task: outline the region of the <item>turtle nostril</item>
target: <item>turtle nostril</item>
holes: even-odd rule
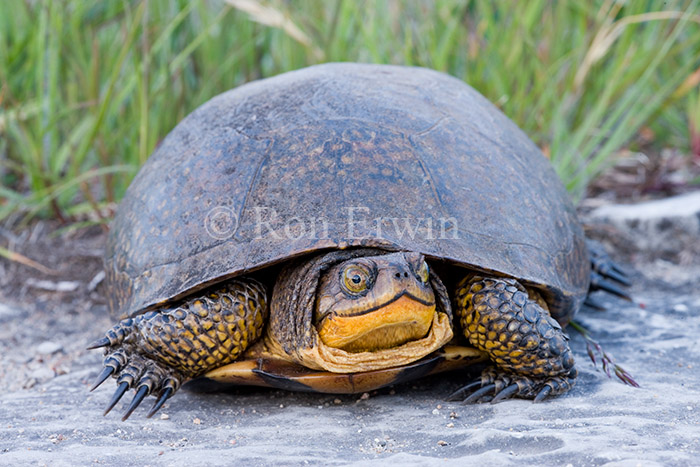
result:
[[[396,278],[400,278],[401,276],[401,274],[397,272],[395,275]]]
[[[408,273],[406,272],[404,272],[403,275],[404,278],[408,278]]]

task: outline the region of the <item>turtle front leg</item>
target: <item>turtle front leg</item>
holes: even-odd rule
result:
[[[543,299],[534,291],[529,292],[514,279],[467,277],[458,284],[455,303],[455,315],[459,318],[463,332],[472,345],[488,353],[494,365],[484,370],[481,379],[461,389],[452,395],[451,399],[462,399],[475,389],[464,401],[469,403],[484,400],[495,402],[516,396],[540,401],[550,395],[565,393],[574,386],[577,374],[572,353],[568,344],[568,337],[557,322],[550,316]]]
[[[257,281],[250,279],[235,279],[174,306],[165,307],[123,320],[106,332],[104,336],[88,348],[105,348],[104,368],[92,386],[91,392],[110,376],[116,378],[118,387],[106,410],[105,415],[114,407],[128,389],[135,388],[137,392],[121,420],[126,420],[147,395],[156,394],[158,398],[148,414],[149,418],[173,395],[184,381],[236,360],[261,334],[268,313],[265,287]]]

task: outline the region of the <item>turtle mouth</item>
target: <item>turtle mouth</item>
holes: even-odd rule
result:
[[[435,302],[424,301],[404,290],[388,301],[381,305],[347,315],[337,315],[332,313],[325,316],[319,324],[317,329],[321,339],[327,346],[337,348],[349,352],[361,352],[381,350],[397,347],[407,342],[423,338],[429,333],[436,310]]]

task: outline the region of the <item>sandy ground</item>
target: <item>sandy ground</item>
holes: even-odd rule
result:
[[[99,288],[90,292],[89,283],[99,270],[102,235],[96,231],[34,242],[24,239],[26,255],[46,259],[45,265],[63,271],[59,276],[42,276],[19,265],[2,263],[0,290],[0,465],[46,464],[51,465],[93,464],[122,465],[248,465],[367,465],[391,462],[412,465],[669,465],[697,465],[700,450],[700,277],[669,265],[662,279],[657,273],[645,278],[644,272],[655,266],[635,265],[633,294],[639,305],[603,296],[599,298],[610,306],[607,312],[588,311],[578,316],[596,338],[642,385],[638,390],[608,378],[588,360],[584,339],[572,331],[572,342],[580,373],[578,384],[569,394],[538,404],[520,400],[469,406],[445,401],[447,396],[474,376],[466,374],[442,375],[362,395],[321,395],[252,388],[240,388],[211,393],[195,385],[185,386],[152,421],[144,418],[149,400],[126,422],[118,421],[130,397],[105,418],[101,413],[115,388],[111,382],[89,394],[88,386],[100,370],[101,352],[84,350],[86,345],[110,325]],[[62,281],[64,292],[44,290]]]

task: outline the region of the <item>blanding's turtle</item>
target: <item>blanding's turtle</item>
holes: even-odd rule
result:
[[[518,397],[539,400],[571,389],[578,373],[563,329],[583,303],[591,286],[621,292],[612,280],[626,280],[605,254],[591,255],[571,201],[546,158],[521,130],[475,90],[453,77],[421,68],[351,64],[325,64],[250,83],[215,97],[184,119],[164,140],[131,183],[114,219],[107,247],[106,264],[109,310],[121,320],[90,348],[105,347],[104,367],[93,388],[112,375],[119,385],[107,411],[132,387],[137,392],[124,417],[128,417],[149,393],[157,397],[150,416],[188,379],[202,376],[218,381],[337,393],[360,392],[437,372],[489,361],[480,378],[455,394],[472,402]]]

